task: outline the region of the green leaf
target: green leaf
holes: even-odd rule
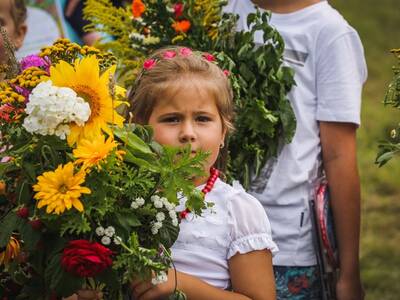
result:
[[[16,215],[14,211],[10,211],[7,215],[0,223],[1,232],[0,237],[0,248],[1,248],[5,247],[8,243],[13,232],[17,230],[18,228],[18,222],[20,218]]]
[[[137,227],[142,225],[141,223],[135,214],[131,211],[129,212],[124,212],[118,213],[118,212],[115,214],[116,218],[115,222],[118,222],[125,230],[129,232],[132,231],[132,227]]]
[[[24,241],[24,245],[26,249],[32,251],[37,249],[37,244],[39,241],[41,237],[40,231],[36,230],[34,230],[30,224],[25,220],[21,220],[19,228],[18,228],[21,235],[22,240]]]

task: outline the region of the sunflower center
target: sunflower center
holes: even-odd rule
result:
[[[62,184],[59,188],[59,192],[63,194],[65,194],[69,191],[68,190],[67,186],[63,184],[63,186]]]
[[[94,117],[98,116],[100,113],[100,102],[101,100],[99,95],[95,90],[90,87],[86,85],[77,85],[71,88],[77,93],[79,97],[83,98],[89,105],[91,110],[91,114],[89,120],[89,121]]]

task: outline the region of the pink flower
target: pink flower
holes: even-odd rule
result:
[[[192,50],[188,48],[184,47],[179,50],[180,55],[184,56],[185,57],[190,56],[192,54]]]
[[[156,64],[156,60],[154,59],[146,59],[148,60],[144,61],[143,67],[145,70],[149,70],[153,68]]]
[[[211,62],[215,61],[215,58],[212,54],[208,53],[204,53],[203,56],[207,61]]]
[[[182,16],[184,9],[184,4],[182,3],[177,3],[173,5],[174,12],[175,16],[175,19],[177,19],[181,16]]]
[[[230,76],[230,71],[228,70],[223,70],[224,75],[228,77]]]
[[[176,56],[176,52],[174,51],[165,51],[163,54],[163,58],[166,59],[171,59],[175,57]]]
[[[42,67],[46,70],[50,69],[49,68],[49,64],[46,60],[42,58],[37,55],[31,55],[24,57],[21,61],[21,71],[23,71],[28,68],[31,67]]]

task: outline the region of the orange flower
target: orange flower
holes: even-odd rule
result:
[[[181,32],[185,33],[190,29],[191,25],[190,21],[186,20],[181,20],[183,21],[178,21],[173,23],[172,26],[175,30],[175,31],[179,33]]]
[[[141,0],[133,0],[132,5],[132,12],[134,17],[137,18],[141,17],[144,12],[145,12],[146,8],[144,4]]]
[[[20,252],[20,245],[19,241],[15,238],[11,236],[9,241],[7,245],[0,254],[0,265],[6,265],[11,261],[17,257]]]
[[[2,180],[0,180],[0,195],[5,195],[6,193],[6,183]]]

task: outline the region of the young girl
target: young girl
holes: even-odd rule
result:
[[[13,43],[16,49],[19,49],[22,45],[27,29],[26,22],[27,12],[24,0],[2,0],[0,3],[0,26],[4,28],[7,33],[9,39],[11,43]],[[3,38],[0,34],[0,64],[5,64],[8,60],[7,54],[5,50]]]
[[[199,218],[188,212],[181,213],[181,220],[179,237],[171,249],[175,266],[177,270],[176,277],[174,270],[170,270],[167,282],[155,286],[151,282],[135,281],[131,284],[134,299],[163,299],[174,292],[175,286],[186,294],[187,298],[193,300],[254,299],[252,300],[275,299],[275,290],[272,266],[272,253],[276,252],[277,248],[271,237],[270,225],[264,210],[257,200],[241,189],[236,189],[218,179],[218,171],[213,168],[228,132],[232,129],[233,104],[231,87],[227,75],[214,63],[212,55],[194,52],[187,48],[176,47],[157,51],[145,63],[136,85],[131,94],[131,107],[135,123],[148,124],[153,127],[155,140],[161,144],[180,147],[190,144],[193,154],[200,150],[211,153],[203,167],[209,176],[194,179],[195,184],[206,194],[206,201],[214,203],[211,211],[206,210]],[[88,299],[88,291],[81,291],[81,299]],[[185,199],[183,199],[177,209],[183,212]]]

